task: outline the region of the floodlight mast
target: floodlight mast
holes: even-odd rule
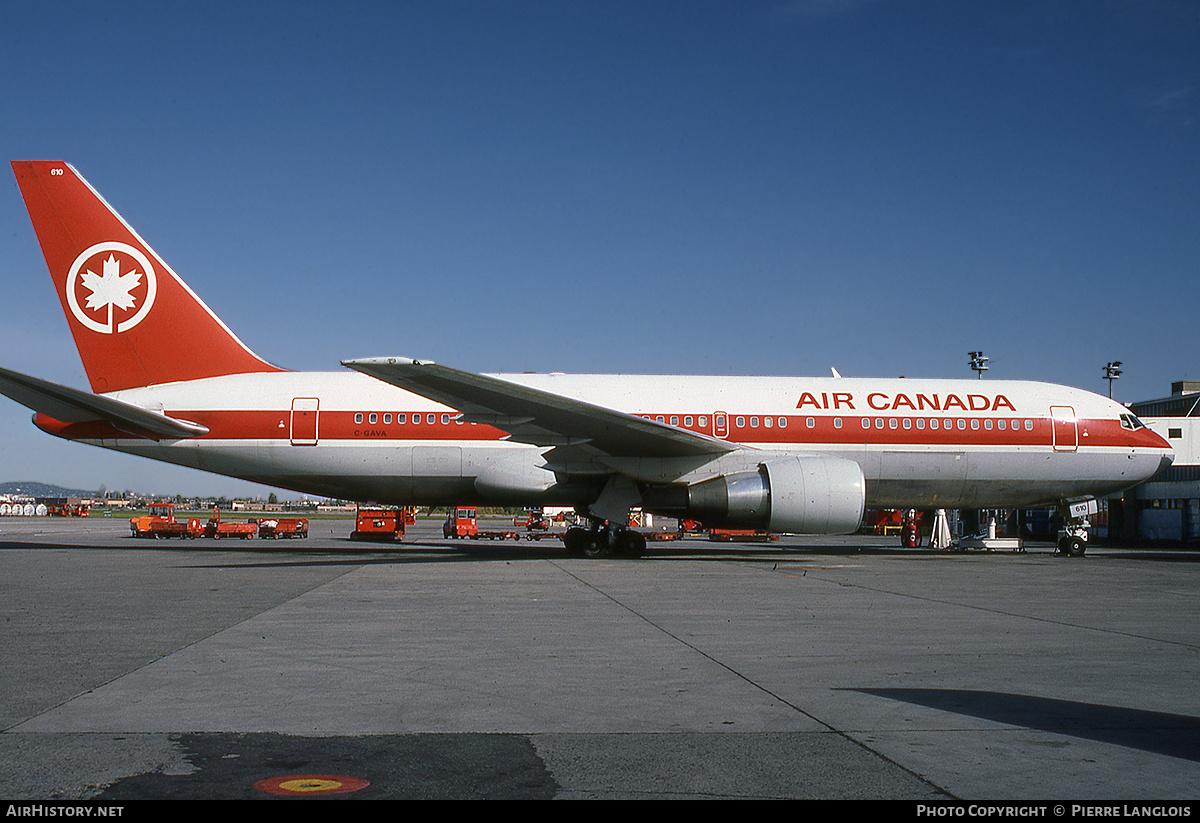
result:
[[[968,353],[970,358],[969,365],[972,370],[976,371],[978,380],[982,378],[982,373],[988,369],[987,363],[989,359],[983,355],[983,351],[973,351]]]
[[[1109,383],[1109,390],[1108,395],[1110,400],[1112,397],[1112,384],[1114,380],[1119,378],[1122,372],[1121,367],[1123,361],[1111,361],[1104,366],[1105,376]]]

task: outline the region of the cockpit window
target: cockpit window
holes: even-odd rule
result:
[[[1123,413],[1120,416],[1122,427],[1129,430],[1134,431],[1144,428],[1144,424],[1137,417],[1132,414]]]

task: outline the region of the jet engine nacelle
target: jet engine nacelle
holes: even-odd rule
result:
[[[865,481],[860,466],[854,461],[836,457],[816,455],[801,457],[782,457],[765,462],[756,470],[725,475],[688,486],[688,513],[704,522],[717,521],[762,527],[773,533],[842,534],[854,532],[861,523],[865,506]]]

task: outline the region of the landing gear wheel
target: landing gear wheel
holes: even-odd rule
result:
[[[646,547],[645,537],[641,533],[630,530],[623,530],[616,535],[614,542],[614,551],[619,556],[627,558],[638,558],[644,555]]]
[[[573,527],[568,529],[564,536],[564,544],[567,552],[570,556],[579,557],[584,556],[584,547],[588,538],[588,530],[578,527]]]
[[[1063,539],[1060,545],[1060,549],[1066,556],[1076,558],[1084,556],[1087,546],[1084,540],[1076,536],[1071,536]]]
[[[567,531],[564,537],[564,543],[569,556],[596,558],[605,555],[609,549],[607,533],[601,530],[578,527],[573,527]]]
[[[582,555],[589,558],[597,558],[605,554],[608,548],[606,537],[600,530],[587,530],[584,534],[584,538],[581,542]]]

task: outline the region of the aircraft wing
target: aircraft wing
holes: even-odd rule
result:
[[[511,434],[511,440],[542,446],[588,446],[613,456],[686,457],[721,454],[739,450],[740,446],[623,412],[525,386],[499,378],[457,370],[429,362],[396,357],[347,360],[343,365],[398,387],[460,411],[464,421],[491,425]]]
[[[0,368],[0,393],[33,410],[63,423],[106,422],[125,432],[150,439],[192,438],[206,434],[209,430],[204,426],[168,417],[163,414],[101,395],[92,394],[6,369]]]

